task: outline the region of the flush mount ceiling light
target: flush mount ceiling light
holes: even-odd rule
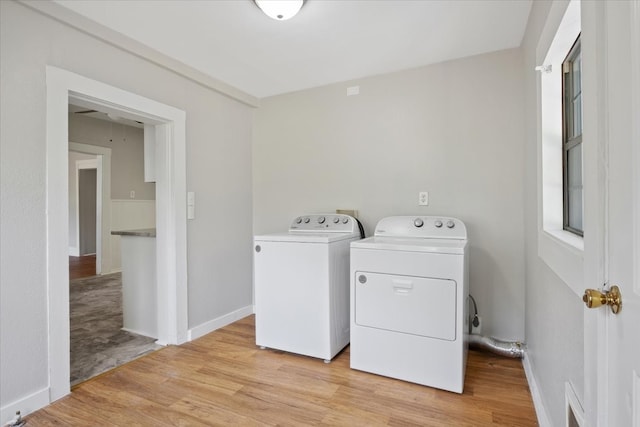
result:
[[[281,21],[290,19],[296,15],[304,4],[305,0],[254,0],[255,4],[268,16],[273,19]]]

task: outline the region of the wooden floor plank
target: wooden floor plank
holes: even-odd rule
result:
[[[470,350],[463,395],[349,369],[349,347],[327,365],[321,360],[274,350],[261,350],[255,346],[254,317],[250,316],[187,344],[164,348],[92,379],[73,388],[72,394],[27,417],[29,426],[72,425],[213,426],[315,425],[374,426],[380,425],[459,426],[536,426],[536,417],[521,361]]]
[[[70,280],[94,276],[96,275],[96,255],[86,255],[77,257],[73,256],[69,256],[69,272]]]

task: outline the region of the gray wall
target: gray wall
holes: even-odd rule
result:
[[[111,122],[82,115],[69,113],[69,140],[72,142],[111,148],[111,199],[130,199],[130,191],[135,190],[135,200],[155,200],[155,183],[144,182],[144,133],[143,129]],[[76,207],[76,173],[75,164],[76,160],[97,158],[96,156],[81,153],[69,152],[69,232],[70,248],[75,245],[77,232]]]
[[[526,326],[527,354],[548,416],[552,424],[559,426],[564,425],[564,393],[566,380],[572,382],[579,397],[583,401],[584,386],[583,375],[583,306],[580,299],[538,256],[538,234],[537,223],[539,210],[537,192],[538,169],[537,162],[538,145],[537,140],[537,76],[534,70],[536,63],[536,48],[552,2],[533,2],[532,9],[522,48],[524,57],[524,67],[521,72],[525,78],[526,106],[525,110],[526,126],[524,209],[525,214],[526,298],[525,322]]]
[[[135,199],[146,200],[155,200],[155,183],[144,182],[144,133],[143,129],[81,115],[69,113],[69,141],[108,148],[112,148],[111,199],[129,199],[131,190],[135,190]]]
[[[470,243],[470,290],[477,300],[483,322],[483,332],[505,339],[524,339],[523,151],[524,142],[522,58],[519,50],[508,50],[426,67],[342,83],[264,99],[256,113],[253,144],[254,228],[256,233],[283,231],[297,214],[332,211],[338,208],[357,209],[369,235],[380,218],[393,215],[447,215],[460,218],[467,224]],[[429,207],[417,206],[419,191],[429,191]],[[346,87],[360,85],[360,95],[346,97]]]
[[[0,227],[1,231],[0,286],[0,367],[1,376],[0,407],[48,387],[47,340],[47,321],[45,171],[46,112],[45,65],[53,65],[185,110],[187,115],[187,190],[197,192],[196,219],[188,222],[188,264],[189,326],[193,327],[252,304],[251,133],[252,109],[203,86],[36,12],[17,2],[0,1],[0,71],[2,75],[0,91]]]

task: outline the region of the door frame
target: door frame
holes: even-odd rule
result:
[[[111,251],[111,165],[111,148],[78,143],[70,141],[68,151],[95,155],[98,162],[98,178],[101,188],[100,199],[98,200],[99,206],[97,212],[101,225],[96,248],[96,274],[104,274],[112,272]]]
[[[80,179],[80,170],[92,169],[96,169],[96,253],[96,274],[100,274],[99,267],[101,261],[99,254],[101,245],[102,229],[101,213],[102,187],[101,173],[102,171],[101,163],[101,159],[96,156],[94,159],[76,160],[75,165],[76,173],[75,178],[76,198],[75,202],[76,214],[76,246],[79,252],[79,256],[82,256],[80,249],[80,193],[79,189]]]
[[[158,328],[160,344],[180,344],[187,341],[188,315],[186,237],[186,112],[176,108],[53,66],[46,66],[46,148],[47,274],[49,393],[50,402],[56,400],[70,393],[70,357],[68,243],[68,103],[112,113],[122,117],[141,121],[155,126],[156,165],[157,259],[158,301]]]

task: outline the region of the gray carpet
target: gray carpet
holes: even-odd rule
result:
[[[155,339],[135,334],[121,330],[123,322],[122,311],[122,286],[120,273],[72,280],[70,284],[71,378],[71,386],[162,347],[155,344]]]

